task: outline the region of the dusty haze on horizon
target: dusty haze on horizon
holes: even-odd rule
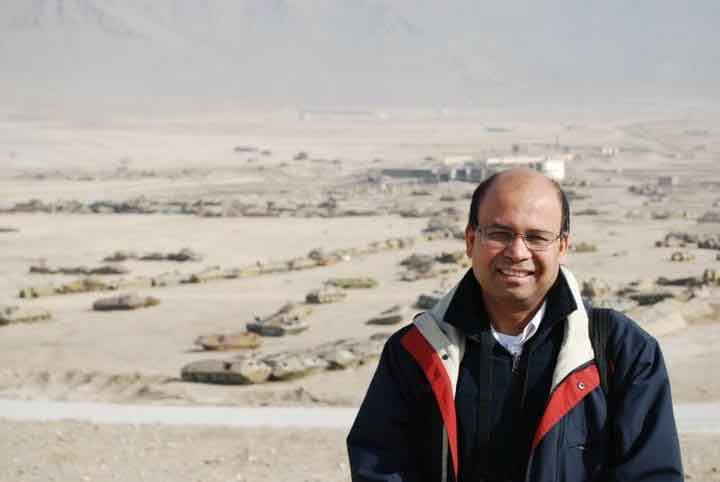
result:
[[[70,111],[108,105],[143,112],[169,105],[201,109],[220,107],[274,108],[305,106],[411,106],[468,108],[543,104],[606,105],[609,100],[640,100],[717,102],[720,77],[719,25],[720,6],[717,2],[619,1],[585,4],[564,1],[495,3],[459,0],[439,4],[426,0],[364,0],[360,1],[292,0],[193,1],[187,0],[7,0],[0,5],[0,83],[2,104],[19,112],[56,108]]]

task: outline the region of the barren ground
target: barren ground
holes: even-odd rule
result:
[[[306,293],[334,276],[372,276],[380,282],[376,289],[351,291],[344,302],[317,307],[309,319],[310,329],[296,336],[264,339],[260,355],[311,346],[343,338],[360,338],[398,328],[367,326],[364,321],[396,303],[410,307],[420,293],[451,286],[463,275],[463,269],[441,277],[413,282],[401,281],[399,261],[411,254],[463,250],[462,240],[424,241],[419,237],[429,218],[405,218],[395,214],[333,218],[261,217],[205,217],[181,215],[2,213],[0,227],[16,228],[16,232],[0,232],[0,304],[45,308],[54,315],[50,322],[0,326],[0,398],[102,401],[129,403],[258,405],[358,405],[374,369],[372,363],[356,369],[328,372],[292,381],[249,386],[212,386],[178,381],[182,365],[204,358],[227,358],[238,354],[198,352],[192,341],[200,334],[239,331],[256,316],[269,314],[287,301],[302,301]],[[465,153],[508,154],[513,144],[530,153],[579,154],[566,164],[569,189],[588,197],[571,202],[574,213],[594,209],[598,214],[573,216],[572,241],[596,244],[596,253],[572,252],[567,264],[581,280],[599,278],[617,283],[701,275],[706,268],[720,270],[715,249],[653,247],[670,231],[720,235],[720,223],[697,223],[697,216],[717,208],[720,197],[720,119],[707,114],[690,119],[681,115],[636,119],[630,114],[614,119],[562,119],[526,122],[494,116],[441,120],[406,114],[390,120],[333,120],[303,121],[285,116],[180,120],[164,123],[126,120],[95,126],[34,121],[1,121],[0,141],[12,154],[0,163],[0,208],[33,198],[47,201],[125,200],[140,196],[165,200],[241,200],[245,202],[320,202],[332,194],[348,205],[379,209],[391,206],[455,207],[463,220],[473,185],[459,182],[385,187],[366,181],[377,168],[432,165],[426,158]],[[348,480],[343,433],[326,430],[230,429],[2,421],[0,479],[10,481],[69,480],[286,480]],[[51,266],[99,265],[102,258],[118,250],[173,252],[188,246],[205,257],[201,262],[125,262],[132,275],[155,275],[168,271],[195,272],[212,265],[228,268],[301,257],[314,248],[360,247],[395,236],[418,236],[414,248],[361,256],[328,267],[208,283],[136,291],[161,299],[160,305],[137,311],[102,313],[90,309],[98,292],[19,300],[18,290],[29,285],[73,281],[73,276],[28,274],[29,265],[45,260]],[[676,328],[649,323],[643,327],[661,339],[677,402],[720,400],[720,382],[713,369],[720,366],[720,320],[716,314]],[[720,437],[681,434],[688,480],[719,480]],[[652,183],[661,175],[678,175],[679,183],[661,202],[628,192],[628,186]],[[266,156],[234,152],[242,144],[271,150]],[[672,262],[668,258],[676,250],[692,252],[694,261]],[[620,148],[611,159],[599,155],[602,145]],[[292,160],[299,150],[309,152],[308,160]],[[707,294],[710,304],[719,301],[718,289]],[[122,165],[138,175],[117,175]],[[429,196],[412,196],[417,189],[429,190]]]

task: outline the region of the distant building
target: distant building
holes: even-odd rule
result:
[[[605,157],[613,157],[618,154],[616,153],[618,152],[617,148],[608,146],[604,146],[601,150],[601,155]]]
[[[463,166],[451,168],[448,174],[448,180],[453,180],[469,182],[480,182],[487,177],[489,172],[486,167],[469,163]]]
[[[381,174],[385,178],[404,179],[410,179],[427,182],[461,181],[477,183],[498,172],[514,167],[525,166],[536,170],[553,179],[560,181],[565,178],[565,159],[543,157],[521,156],[498,157],[481,160],[474,159],[470,156],[450,156],[450,163],[447,156],[441,166],[430,168],[390,168],[382,169]]]
[[[549,177],[557,181],[562,181],[565,177],[565,161],[556,159],[548,159],[540,163],[540,172]]]
[[[389,168],[381,170],[381,175],[392,178],[410,178],[430,181],[434,181],[438,180],[440,174],[438,169],[434,168]]]
[[[473,161],[474,157],[471,155],[451,155],[443,157],[443,164],[447,166],[451,166],[461,164],[465,164]]]
[[[521,156],[510,156],[506,157],[490,158],[485,161],[485,165],[488,170],[497,172],[514,167],[524,166],[538,171],[553,179],[560,181],[565,178],[565,159],[552,159],[545,157]]]
[[[679,178],[676,176],[661,176],[657,178],[657,183],[659,186],[668,187],[677,186],[679,183]]]

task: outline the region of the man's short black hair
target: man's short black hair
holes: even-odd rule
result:
[[[468,226],[475,229],[478,225],[478,214],[479,206],[487,192],[497,179],[500,173],[496,173],[481,182],[476,188],[473,193],[469,213]],[[568,197],[559,184],[554,180],[550,179],[557,192],[561,205],[561,229],[560,233],[564,235],[568,235],[570,230],[570,211]]]

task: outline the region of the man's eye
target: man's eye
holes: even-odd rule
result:
[[[512,238],[513,236],[512,234],[506,231],[488,231],[487,233],[487,237],[494,240],[506,240]]]
[[[551,242],[554,238],[552,234],[548,233],[528,233],[526,236],[526,240],[529,242]]]
[[[542,235],[534,234],[529,234],[527,235],[526,236],[526,240],[530,242],[541,242],[548,241],[548,238]]]

